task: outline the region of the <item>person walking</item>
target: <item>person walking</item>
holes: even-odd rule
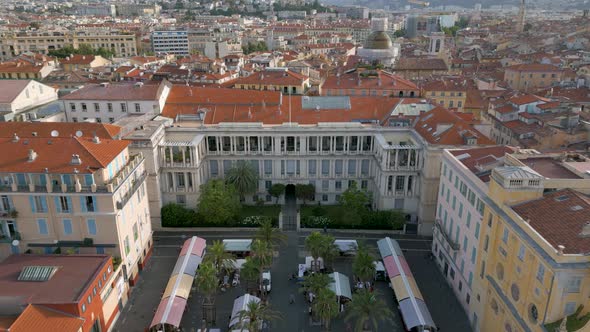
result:
[[[289,304],[293,304],[295,302],[295,298],[294,294],[290,294],[289,299]]]

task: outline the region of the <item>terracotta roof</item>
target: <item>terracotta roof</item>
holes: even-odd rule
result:
[[[32,80],[0,80],[0,103],[11,103],[25,88]]]
[[[432,70],[447,71],[448,68],[444,60],[436,58],[432,59],[428,58],[413,58],[401,57],[398,61],[395,67],[396,70]]]
[[[255,73],[247,77],[237,79],[234,82],[235,85],[244,84],[251,84],[274,85],[301,85],[308,77],[292,71],[288,70],[283,71],[281,70],[266,70],[264,71]]]
[[[516,105],[521,105],[528,104],[540,101],[543,101],[544,99],[534,95],[530,94],[528,94],[524,95],[516,96],[510,99],[510,103],[511,102]]]
[[[164,114],[169,106],[187,105],[210,104],[225,104],[229,105],[238,104],[260,104],[263,102],[269,105],[279,105],[281,98],[280,92],[268,91],[245,90],[237,89],[211,88],[195,87],[184,85],[173,85],[166,101],[166,105],[164,109]]]
[[[506,104],[502,106],[494,109],[494,110],[496,113],[505,114],[516,112],[518,111],[518,108],[510,104]]]
[[[486,105],[486,103],[484,99],[483,99],[480,91],[476,89],[471,89],[467,91],[466,95],[466,99],[464,107],[466,109],[484,109]]]
[[[21,138],[30,137],[49,138],[54,137],[50,134],[55,130],[60,138],[69,138],[75,136],[78,131],[82,132],[83,137],[94,137],[95,135],[102,139],[115,139],[121,131],[121,127],[115,125],[107,124],[83,122],[76,123],[58,122],[0,122],[0,137],[12,138],[15,133]]]
[[[90,138],[81,137],[63,138],[50,138],[30,137],[28,138],[19,138],[18,142],[13,142],[13,138],[0,138],[0,158],[0,172],[44,173],[46,168],[51,173],[73,174],[75,169],[80,173],[92,173],[98,169],[104,168],[128,146],[130,142],[125,140],[113,140],[103,139],[97,144]],[[79,155],[82,162],[82,165],[72,165],[71,162],[73,153]],[[33,161],[29,162],[29,153],[31,149],[38,155]]]
[[[489,147],[475,148],[471,149],[457,150],[450,151],[451,154],[458,158],[460,162],[483,181],[488,183],[491,170],[489,167],[498,166],[498,163],[502,161],[505,154],[515,153],[516,149],[509,146],[491,146]]]
[[[519,64],[517,65],[509,66],[504,69],[509,70],[516,71],[531,72],[556,72],[561,71],[563,70],[553,65],[547,64]]]
[[[33,304],[77,303],[86,299],[80,299],[84,292],[94,280],[101,269],[110,262],[110,257],[106,255],[47,255],[21,254],[10,256],[0,263],[0,294],[7,299],[13,298],[15,302],[20,301]],[[57,270],[48,281],[19,281],[18,277],[25,266],[58,266]]]
[[[547,241],[557,250],[559,245],[565,246],[564,253],[569,254],[586,254],[590,253],[590,236],[580,236],[583,229],[590,221],[590,198],[578,192],[571,189],[565,189],[545,194],[542,198],[512,206],[512,209],[525,220],[529,220],[529,225],[533,228]]]
[[[77,332],[81,328],[85,321],[83,318],[74,316],[54,309],[39,305],[35,305],[29,304],[10,327],[9,332],[30,332],[49,331],[72,332]]]
[[[433,81],[429,81],[423,84],[422,87],[425,91],[461,91],[465,92],[469,85],[466,79],[462,77],[444,77]]]
[[[61,98],[63,100],[111,100],[115,101],[122,100],[152,100],[154,101],[158,99],[158,93],[160,85],[156,84],[145,84],[141,86],[136,86],[135,84],[125,83],[120,84],[106,84],[106,86],[100,85],[88,85]]]
[[[38,73],[47,65],[43,64],[38,64],[32,63],[28,61],[18,59],[18,60],[0,63],[0,73]]]
[[[73,55],[61,60],[60,61],[61,64],[88,64],[92,63],[95,59],[96,57],[93,55]]]
[[[363,76],[363,73],[369,74],[369,72],[353,72],[341,74],[339,78],[336,76],[331,76],[327,78],[323,85],[322,89],[389,89],[415,91],[418,93],[418,88],[416,84],[397,75],[380,70],[374,72],[375,76]],[[360,85],[358,84],[360,80]]]
[[[477,145],[492,145],[495,143],[481,133],[455,113],[443,107],[439,106],[430,111],[420,115],[414,126],[416,132],[422,136],[427,141],[432,144],[449,145],[466,145],[466,138],[475,137]]]

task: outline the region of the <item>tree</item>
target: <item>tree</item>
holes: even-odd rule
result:
[[[313,200],[313,199],[315,195],[315,186],[312,184],[297,184],[295,187],[295,194],[297,198],[303,200],[303,204],[305,205],[306,204],[306,200]]]
[[[178,204],[170,203],[163,206],[161,210],[162,222],[162,226],[166,227],[183,226],[190,226],[195,219],[195,215],[194,211],[187,209],[183,206]]]
[[[403,37],[405,36],[407,32],[406,31],[405,29],[399,29],[401,30],[396,30],[394,33],[394,37],[398,38]]]
[[[352,265],[353,273],[360,278],[361,281],[364,282],[371,280],[375,275],[375,271],[374,258],[369,249],[365,244],[359,243],[355,257]]]
[[[262,271],[257,264],[253,261],[251,257],[247,257],[245,262],[242,266],[240,273],[241,278],[245,281],[245,291],[250,294],[257,293],[258,289],[258,284]]]
[[[266,296],[266,287],[264,287],[263,282],[262,273],[272,264],[273,252],[268,242],[255,239],[251,245],[251,261],[257,268],[259,272],[258,277],[258,288],[262,290],[262,294],[263,300]]]
[[[213,264],[220,278],[221,276],[221,272],[226,271],[232,270],[235,265],[235,260],[234,256],[230,253],[226,251],[225,244],[220,240],[215,240],[212,245],[207,248],[207,253],[205,256],[205,262],[210,262]]]
[[[323,250],[325,240],[323,235],[318,232],[312,232],[305,240],[305,247],[307,251],[309,251],[314,261],[314,266],[318,266],[317,261],[319,257],[321,257]]]
[[[29,24],[29,26],[31,29],[35,29],[38,30],[41,26],[42,25],[38,22],[34,21]]]
[[[257,232],[255,238],[268,243],[272,246],[281,245],[287,243],[287,236],[281,232],[280,228],[273,227],[271,219],[265,219],[260,225]]]
[[[346,211],[355,211],[361,213],[367,210],[367,205],[369,202],[369,196],[367,192],[358,188],[356,182],[357,181],[352,181],[349,186],[342,194],[340,197],[339,203],[344,207]]]
[[[300,288],[300,292],[310,292],[316,295],[323,289],[325,289],[335,280],[327,274],[319,273],[313,273],[305,276]]]
[[[231,329],[238,329],[247,330],[250,332],[258,332],[261,330],[261,326],[264,321],[270,321],[278,319],[281,317],[279,313],[273,310],[268,306],[256,301],[251,301],[247,303],[246,309],[245,309],[238,312],[239,321]]]
[[[393,314],[385,303],[377,298],[377,291],[369,292],[366,288],[360,290],[353,294],[352,300],[347,306],[345,318],[346,322],[352,320],[356,322],[354,330],[358,332],[368,329],[378,331],[379,329],[379,322],[385,320],[394,325],[393,321],[391,318]]]
[[[199,201],[198,212],[209,221],[214,224],[224,224],[234,219],[238,214],[241,208],[241,206],[236,192],[233,186],[225,184],[222,180],[216,179],[212,179],[205,184],[201,185],[201,194]]]
[[[285,185],[280,183],[275,183],[277,184],[273,184],[268,191],[269,195],[270,195],[276,198],[276,200],[275,204],[278,204],[278,201],[281,195],[283,195],[285,192]]]
[[[199,268],[196,273],[195,281],[198,291],[204,295],[203,306],[204,311],[203,316],[208,321],[215,321],[214,313],[215,301],[215,295],[217,291],[219,283],[218,275],[218,271],[212,262],[204,262]]]
[[[331,320],[337,317],[339,313],[339,306],[336,300],[336,294],[331,290],[326,288],[322,288],[318,293],[312,305],[313,312],[319,316],[326,330],[330,330],[330,326]]]
[[[258,182],[258,175],[252,164],[244,160],[240,160],[229,170],[226,176],[226,183],[232,185],[236,190],[240,197],[240,200],[243,201],[246,194],[249,194],[257,190]]]

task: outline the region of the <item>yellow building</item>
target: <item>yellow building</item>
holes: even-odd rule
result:
[[[444,77],[438,80],[427,82],[422,86],[422,95],[437,104],[450,109],[454,109],[460,112],[463,112],[466,102],[468,86],[468,83],[466,79],[459,77]]]
[[[113,139],[104,133],[113,128],[96,124],[91,128],[74,124],[62,124],[58,127],[50,123],[39,123],[36,128],[23,129],[19,124],[3,124],[0,131],[0,149],[3,153],[0,159],[0,258],[16,253],[28,252],[37,253],[73,252],[87,254],[109,254],[121,262],[124,277],[133,285],[145,261],[149,257],[152,245],[152,234],[145,180],[147,175],[142,154],[129,154],[129,141]]]
[[[481,230],[476,271],[481,290],[477,296],[482,305],[479,331],[553,331],[563,317],[574,314],[580,307],[580,314],[587,314],[589,309],[590,277],[590,199],[590,176],[586,171],[590,165],[590,159],[580,155],[547,156],[531,154],[506,155],[505,165],[492,169]],[[576,320],[574,315],[567,320]]]
[[[528,91],[540,88],[546,88],[564,80],[564,70],[555,66],[547,64],[521,64],[510,66],[505,68],[504,80],[511,88],[522,91]]]
[[[271,68],[260,72],[255,73],[247,77],[237,79],[232,86],[235,88],[249,90],[280,91],[284,94],[300,95],[305,93],[310,87],[309,77],[292,71],[285,68]]]

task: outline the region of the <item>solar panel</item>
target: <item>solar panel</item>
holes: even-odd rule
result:
[[[21,272],[18,278],[19,281],[46,281],[50,279],[55,273],[59,268],[55,266],[25,266]]]

